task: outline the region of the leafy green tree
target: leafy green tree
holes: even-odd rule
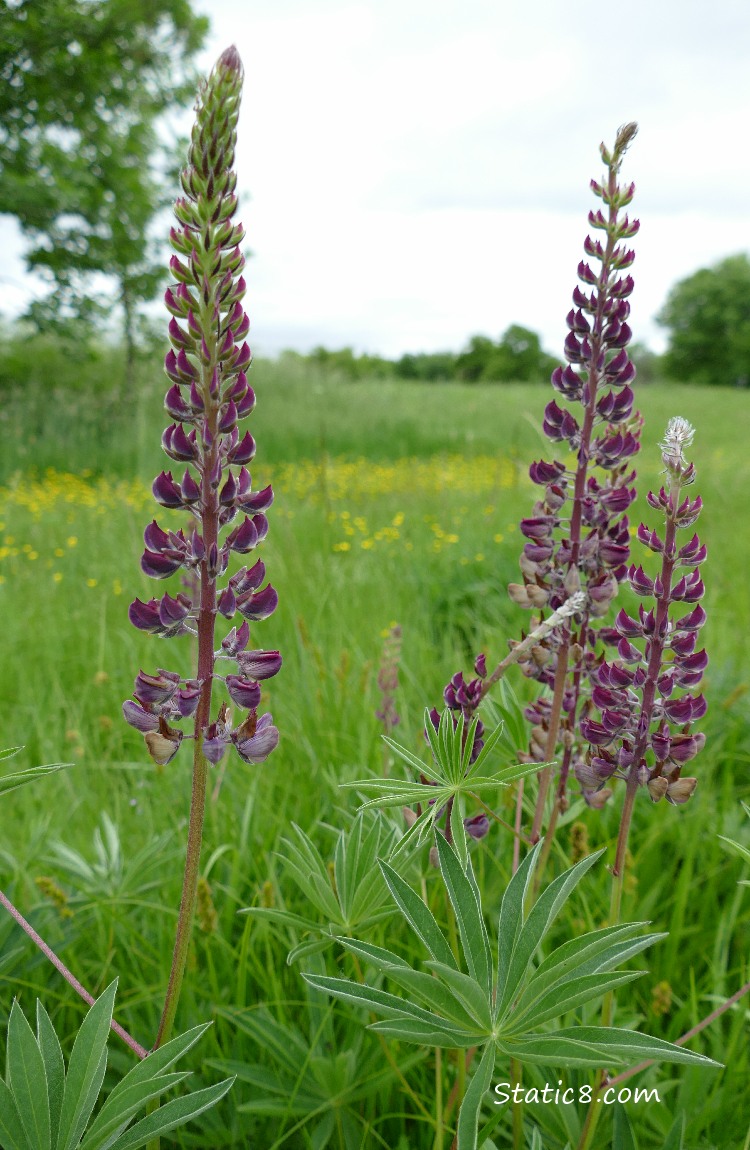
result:
[[[192,61],[207,32],[208,20],[193,13],[188,0],[162,0],[157,6],[145,0],[0,0],[0,211],[14,215],[30,245],[26,260],[54,288],[48,297],[31,305],[30,316],[40,328],[58,326],[73,318],[94,323],[117,302],[122,318],[129,378],[135,361],[138,304],[155,296],[163,271],[159,250],[149,241],[149,223],[168,199],[165,189],[177,159],[159,140],[159,119],[186,102],[196,90]],[[101,288],[102,275],[116,284],[114,296]]]
[[[395,370],[398,378],[428,382],[454,380],[456,375],[456,354],[449,352],[436,352],[432,353],[405,354],[395,363]]]
[[[508,327],[497,345],[488,337],[479,335],[472,337],[466,350],[457,357],[456,366],[459,378],[469,381],[540,381],[548,377],[557,365],[557,361],[542,350],[540,338],[536,333],[519,325],[514,324]]]
[[[711,267],[699,270],[673,287],[657,319],[669,332],[669,344],[665,359],[665,367],[668,375],[685,382],[746,386],[750,381],[750,260],[745,253],[730,257]]]

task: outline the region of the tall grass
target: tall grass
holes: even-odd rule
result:
[[[183,1133],[176,1146],[310,1146],[319,1123],[332,1121],[331,1146],[431,1148],[433,1131],[375,1041],[350,1014],[306,988],[285,955],[299,939],[291,929],[236,915],[244,905],[273,904],[306,913],[304,900],[274,854],[295,823],[310,831],[326,860],[331,858],[342,816],[357,801],[337,784],[382,764],[376,677],[383,635],[394,621],[403,626],[399,738],[416,750],[421,746],[423,707],[437,702],[448,675],[482,648],[498,658],[526,620],[504,594],[515,574],[521,542],[516,524],[530,504],[526,465],[543,450],[537,422],[546,392],[528,385],[341,383],[310,370],[260,363],[253,369],[260,400],[252,431],[263,446],[256,486],[273,480],[277,498],[265,556],[282,604],[264,627],[264,644],[284,651],[284,669],[269,693],[283,742],[267,766],[232,765],[214,773],[202,866],[217,914],[216,928],[196,932],[180,1028],[214,1015],[215,1024],[203,1057],[239,1064],[241,1081],[198,1134]],[[141,1040],[154,1032],[170,952],[181,867],[179,843],[187,812],[189,778],[177,764],[157,769],[119,713],[137,667],[158,663],[153,642],[127,625],[127,603],[151,592],[137,571],[149,488],[123,476],[155,472],[162,386],[158,365],[142,381],[138,408],[85,390],[15,387],[2,410],[3,453],[0,498],[0,574],[2,745],[24,744],[26,763],[70,760],[72,768],[5,801],[0,869],[18,904],[94,992],[119,972],[123,1023]],[[686,808],[636,809],[637,879],[626,892],[623,916],[650,920],[671,935],[649,957],[650,974],[624,997],[617,1021],[674,1040],[747,979],[750,917],[740,862],[724,851],[716,835],[745,836],[740,799],[750,800],[747,641],[750,624],[750,539],[741,526],[750,465],[745,443],[750,394],[712,389],[652,387],[637,397],[651,430],[678,413],[696,425],[695,457],[705,504],[702,532],[709,547],[706,643],[711,653],[707,750],[700,758],[698,794]],[[662,1145],[674,1112],[687,1110],[689,1147],[740,1147],[747,1132],[747,1008],[742,1002],[705,1035],[703,1050],[728,1066],[722,1074],[652,1069],[645,1079],[658,1085],[663,1104],[631,1109],[641,1150]],[[61,1031],[71,1033],[82,1008],[9,923],[0,923],[1,1010],[8,1011],[11,987],[28,1003],[41,994]],[[617,835],[616,811],[589,812],[577,802],[565,818],[553,858],[562,867],[576,822],[584,823],[592,850]],[[491,917],[510,871],[507,845],[494,831],[474,855]],[[608,876],[594,873],[559,934],[599,926],[607,916]],[[406,1082],[430,1092],[435,1056],[393,1046]],[[567,1117],[552,1106],[538,1108],[548,1147],[563,1147]],[[658,452],[645,447],[640,462],[642,491],[657,481]],[[380,928],[389,945],[410,945],[391,918]],[[424,859],[422,877],[435,907],[440,885]],[[295,1062],[294,1028],[316,1052]]]

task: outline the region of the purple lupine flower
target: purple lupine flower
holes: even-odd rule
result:
[[[682,776],[683,767],[700,752],[706,736],[691,727],[707,713],[705,697],[696,691],[709,661],[705,650],[696,650],[698,634],[706,616],[699,602],[705,590],[698,569],[707,554],[696,533],[678,549],[677,534],[693,526],[702,508],[701,498],[683,498],[681,491],[695,480],[695,467],[684,459],[684,449],[691,444],[695,431],[685,419],[671,419],[661,446],[667,481],[657,494],[648,493],[649,506],[662,512],[665,522],[664,535],[641,523],[637,538],[661,558],[659,573],[652,579],[641,566],[631,565],[627,576],[637,596],[653,601],[653,607],[639,605],[636,617],[621,609],[615,621],[618,658],[598,666],[591,704],[600,713],[598,721],[587,714],[581,721],[581,732],[594,749],[577,773],[587,799],[595,798],[601,782],[610,777],[626,778],[630,801],[637,786],[646,786],[653,802],[665,798],[674,805],[688,802],[698,780]],[[695,605],[685,613],[679,613],[683,604]]]
[[[224,52],[199,95],[187,164],[181,175],[183,195],[174,205],[178,226],[171,229],[173,285],[165,293],[171,348],[164,361],[170,384],[164,403],[171,422],[162,435],[162,449],[179,467],[161,472],[152,484],[155,501],[171,512],[181,512],[193,519],[191,527],[177,531],[153,521],[145,530],[141,568],[150,578],[165,579],[183,571],[183,590],[144,602],[136,598],[128,612],[134,627],[168,639],[185,634],[198,635],[197,675],[191,680],[161,668],[155,675],[139,672],[133,698],[123,705],[124,719],[144,734],[151,755],[159,765],[170,761],[185,736],[170,724],[194,715],[196,753],[217,764],[231,745],[246,762],[262,762],[276,745],[279,737],[270,715],[257,716],[262,692],[258,682],[277,674],[282,660],[277,651],[248,650],[251,623],[272,615],[279,599],[272,585],[263,585],[266,567],[259,559],[252,568],[241,567],[222,589],[217,584],[228,569],[232,552],[247,556],[263,541],[269,528],[265,513],[274,499],[270,486],[254,492],[247,465],[255,455],[255,441],[248,431],[242,435],[237,424],[255,407],[255,395],[246,378],[252,355],[245,340],[250,324],[241,304],[246,290],[240,246],[245,230],[233,220],[238,204],[233,166],[243,69],[235,47]],[[244,712],[233,729],[229,707],[222,702],[215,722],[210,717],[216,658],[232,661],[239,671],[224,678],[231,701]],[[215,652],[216,612],[231,620],[237,611],[246,618],[238,630],[234,626]],[[243,518],[222,538],[222,533],[240,514]]]
[[[528,758],[539,762],[552,758],[562,737],[563,750],[557,800],[560,810],[566,806],[565,790],[569,771],[583,760],[576,736],[577,717],[598,659],[597,645],[607,634],[597,621],[605,617],[628,570],[630,543],[627,511],[635,496],[631,460],[638,450],[642,420],[633,410],[635,369],[625,350],[631,337],[628,321],[633,282],[627,271],[635,257],[626,244],[637,232],[640,224],[621,212],[633,199],[634,186],[617,183],[622,159],[638,128],[632,122],[619,130],[613,152],[601,145],[601,155],[608,171],[602,183],[591,181],[591,188],[608,210],[589,213],[589,225],[602,234],[602,241],[587,237],[583,248],[588,258],[577,267],[581,285],[573,291],[573,307],[567,316],[566,365],[555,369],[550,380],[558,396],[546,406],[543,428],[549,440],[576,454],[572,466],[561,460],[534,462],[529,477],[543,490],[529,517],[521,520],[520,529],[526,540],[520,560],[523,584],[510,584],[509,593],[516,604],[537,611],[555,610],[580,589],[586,592],[586,605],[575,622],[556,629],[532,649],[522,663],[523,671],[550,689],[553,697],[536,705],[527,713],[534,727]],[[531,839],[539,838],[549,777],[548,771],[542,777]]]

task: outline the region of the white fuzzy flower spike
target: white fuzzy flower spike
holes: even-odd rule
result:
[[[678,416],[671,419],[667,427],[665,437],[659,445],[662,451],[662,456],[667,469],[672,470],[677,469],[681,470],[688,464],[683,453],[684,449],[692,444],[695,430],[688,420]]]

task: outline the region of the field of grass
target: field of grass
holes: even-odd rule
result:
[[[424,707],[439,704],[444,682],[482,650],[496,663],[528,618],[507,597],[522,542],[517,524],[535,497],[526,472],[531,459],[550,455],[539,428],[548,387],[341,383],[304,369],[258,363],[252,377],[259,403],[250,425],[258,443],[254,486],[273,482],[276,498],[263,558],[281,602],[275,616],[255,628],[254,643],[283,652],[284,667],[266,697],[282,736],[278,750],[259,768],[232,761],[214,773],[203,854],[204,901],[178,1017],[179,1030],[213,1017],[215,1024],[193,1062],[208,1082],[229,1062],[239,1079],[227,1099],[173,1144],[186,1147],[433,1148],[436,1131],[412,1096],[433,1097],[437,1075],[449,1093],[455,1068],[423,1048],[390,1044],[391,1062],[356,1010],[335,1005],[301,981],[299,969],[352,972],[337,945],[287,966],[286,955],[302,938],[288,927],[236,913],[245,906],[274,906],[311,914],[281,859],[295,823],[310,835],[327,863],[358,802],[337,784],[383,769],[377,674],[384,639],[394,622],[403,628],[398,737],[419,754]],[[85,391],[16,391],[0,411],[1,746],[24,745],[23,765],[66,761],[70,769],[2,800],[1,885],[94,994],[119,973],[118,1017],[145,1046],[153,1040],[172,948],[190,784],[188,753],[158,769],[119,713],[139,668],[190,669],[189,642],[146,638],[127,624],[127,604],[155,593],[139,569],[143,527],[157,514],[148,485],[165,460],[159,450],[163,380],[157,368],[136,395],[96,401]],[[706,543],[707,748],[695,764],[700,786],[687,807],[652,806],[640,795],[631,839],[634,861],[623,918],[650,920],[670,937],[645,955],[649,973],[619,996],[617,1022],[674,1041],[749,978],[750,900],[740,860],[726,851],[717,836],[748,840],[741,800],[750,801],[750,676],[746,652],[750,621],[750,544],[743,499],[750,483],[750,393],[664,386],[641,391],[638,402],[646,418],[635,523],[648,486],[660,483],[658,442],[670,415],[684,415],[698,428],[693,452],[705,508],[700,531]],[[629,1108],[641,1150],[660,1147],[676,1113],[686,1112],[689,1150],[742,1147],[748,1134],[748,1001],[743,1000],[690,1045],[727,1064],[721,1073],[657,1066],[635,1081],[658,1086],[661,1102]],[[42,996],[60,1032],[73,1033],[83,1006],[11,923],[0,920],[0,1013],[5,1019],[14,993],[28,1006]],[[473,851],[491,923],[510,873],[511,837],[495,829]],[[608,911],[608,875],[600,863],[558,926],[559,938],[602,924]],[[601,813],[573,806],[558,834],[555,867],[569,860],[572,822],[584,822],[591,848],[613,842],[620,797]],[[539,1106],[545,1150],[562,1150],[584,1110]],[[393,916],[368,933],[369,940],[417,951]],[[440,880],[424,856],[407,876],[441,906]],[[498,1147],[509,1145],[510,1111],[492,1135]],[[114,1070],[130,1065],[128,1052],[112,1044]],[[532,693],[520,676],[511,682],[524,699]],[[609,1116],[600,1123],[601,1146],[608,1145]]]

